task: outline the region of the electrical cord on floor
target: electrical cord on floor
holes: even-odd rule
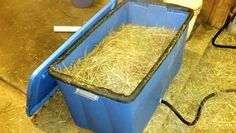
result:
[[[224,29],[228,27],[229,23],[233,21],[236,16],[236,12],[227,20],[226,20],[225,24],[222,26],[212,39],[212,45],[216,47],[223,48],[225,48],[236,49],[236,46],[228,45],[217,44],[215,41],[216,41],[217,37],[221,34]]]
[[[170,103],[162,99],[161,99],[160,103],[164,104],[165,105],[170,108],[181,121],[185,124],[189,126],[192,126],[196,124],[200,118],[202,111],[202,109],[207,101],[212,98],[218,95],[218,93],[217,92],[213,92],[208,95],[201,101],[196,114],[194,120],[190,122],[183,117],[177,110],[177,109],[173,107]],[[212,45],[216,47],[223,48],[225,48],[236,49],[236,46],[227,45],[217,44],[215,42],[217,38],[222,32],[224,29],[228,27],[229,23],[233,21],[236,16],[236,11],[225,23],[219,30],[212,39]],[[221,91],[220,92],[226,93],[230,93],[235,92],[236,94],[236,89],[230,89]]]
[[[177,109],[173,107],[170,103],[162,99],[161,99],[160,103],[161,103],[165,105],[170,108],[181,121],[185,124],[189,126],[192,126],[196,124],[200,118],[202,110],[202,109],[207,101],[213,97],[217,96],[219,94],[216,92],[212,93],[211,93],[208,95],[201,101],[196,114],[194,120],[190,122],[183,117],[177,110]],[[232,92],[236,93],[236,89],[227,89],[229,90],[225,90],[218,92],[221,93],[232,93]]]

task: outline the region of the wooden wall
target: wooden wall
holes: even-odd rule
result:
[[[235,6],[236,6],[236,0],[204,0],[203,3],[202,12],[201,10],[200,16],[204,22],[206,22],[210,24],[210,25],[218,28],[222,26],[224,23],[231,9]]]

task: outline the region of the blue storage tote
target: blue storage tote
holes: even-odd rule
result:
[[[114,7],[115,4],[106,7],[114,8],[104,17],[91,28],[86,30],[82,36],[73,41],[68,47],[63,49],[63,52],[57,53],[57,55],[41,68],[42,70],[39,77],[38,84],[32,84],[37,79],[32,80],[28,90],[27,109],[28,114],[31,115],[47,100],[49,96],[54,94],[56,89],[47,90],[47,92],[40,90],[40,85],[44,83],[47,89],[51,86],[55,88],[59,87],[62,93],[67,105],[76,124],[81,127],[90,129],[95,132],[100,133],[138,133],[142,132],[159,103],[159,101],[168,86],[180,68],[184,46],[186,39],[186,33],[188,24],[193,14],[192,10],[187,8],[181,7],[174,5],[155,2],[150,3],[146,2],[129,1],[125,1]],[[111,92],[104,89],[96,88],[90,88],[85,85],[76,83],[73,79],[66,75],[60,73],[57,71],[72,64],[79,58],[83,58],[85,51],[88,52],[92,50],[109,32],[123,24],[127,24],[129,23],[139,25],[165,27],[175,29],[178,31],[176,35],[171,42],[166,48],[162,55],[156,62],[156,63],[131,95],[127,96]],[[50,63],[51,63],[50,69],[42,69],[43,68],[48,68]],[[37,98],[32,98],[32,95],[37,96]],[[36,92],[32,89],[36,86]],[[41,91],[44,95],[39,94]]]

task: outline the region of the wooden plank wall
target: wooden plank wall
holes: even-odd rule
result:
[[[224,23],[230,11],[234,6],[235,4],[235,0],[215,0],[209,17],[208,21],[211,26],[218,27],[218,28],[222,26]]]
[[[205,22],[203,23],[208,23],[208,20],[213,6],[214,0],[203,0],[203,3],[200,15],[199,16],[201,17],[201,21]]]
[[[223,25],[231,9],[235,6],[236,6],[236,0],[203,0],[203,4],[201,14],[200,12],[200,16],[203,22],[205,22],[209,23],[209,25],[219,28]]]

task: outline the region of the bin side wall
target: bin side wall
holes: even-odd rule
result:
[[[61,82],[59,82],[63,96],[74,120],[77,125],[83,128],[87,128],[99,133],[131,133],[133,132],[132,113],[133,113],[131,109],[133,104],[131,103],[126,104],[114,101],[110,99],[100,96],[98,100],[99,101],[93,101],[89,99],[83,97],[75,93],[76,92],[76,88],[69,85],[67,85]]]

